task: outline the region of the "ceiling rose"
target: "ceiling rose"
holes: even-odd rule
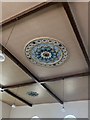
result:
[[[29,94],[27,95],[34,97],[38,96],[39,94],[39,93],[32,91],[26,93]]]
[[[61,64],[64,63],[68,55],[68,52],[66,48],[63,44],[56,40],[52,38],[48,38],[44,37],[46,38],[42,37],[44,38],[40,38],[34,39],[35,40],[29,42],[25,47],[25,54],[26,56],[32,63],[43,66],[56,66]]]

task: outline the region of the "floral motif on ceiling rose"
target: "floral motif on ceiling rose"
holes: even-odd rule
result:
[[[25,47],[25,54],[26,56],[32,63],[43,66],[55,66],[60,65],[66,61],[68,54],[68,52],[66,48],[63,44],[56,40],[51,38],[37,38],[39,39],[35,39],[27,44]]]

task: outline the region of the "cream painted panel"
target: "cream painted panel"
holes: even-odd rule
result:
[[[53,90],[53,91],[56,95],[62,99],[64,99],[64,101],[75,101],[84,100],[88,100],[88,77],[80,77],[78,78],[72,78],[66,79],[63,81],[64,80],[53,82],[47,83],[48,87],[52,90]]]
[[[12,85],[16,84],[21,83],[32,81],[30,77],[24,72],[14,63],[6,56],[6,60],[1,64],[0,63],[0,68],[3,68],[1,69],[0,70],[0,78],[3,78],[1,79],[0,80],[0,84],[5,85]]]
[[[23,64],[37,76],[38,76],[44,79],[45,78],[53,77],[58,76],[65,74],[75,73],[78,72],[85,71],[87,70],[87,66],[83,55],[81,49],[80,49],[75,36],[72,30],[71,26],[67,17],[61,5],[60,6],[55,5],[36,13],[17,22],[17,25],[16,25],[13,33],[7,45],[7,47]],[[42,37],[45,36],[55,38],[61,41],[67,48],[69,52],[69,57],[65,64],[62,65],[58,67],[50,68],[41,67],[37,65],[35,65],[29,62],[25,56],[24,51],[25,44],[31,40],[38,37]],[[3,31],[3,40],[7,38],[6,37],[4,34],[6,34],[8,30],[9,29],[7,29]]]
[[[76,3],[78,2],[72,2],[74,3],[70,3],[71,8],[73,13],[78,26],[80,32],[83,40],[83,42],[86,48],[86,49],[88,53],[88,46],[89,48],[88,43],[89,45],[88,41],[89,43],[88,38],[88,31],[89,33],[88,28],[88,21],[89,23],[88,18],[88,4],[90,3],[86,2],[80,2]]]
[[[0,94],[0,101],[2,101],[10,105],[14,104],[15,102],[15,105],[18,105],[16,106],[21,105],[25,105],[25,104],[18,100],[13,97],[5,92],[1,93]]]
[[[47,91],[48,90],[46,90],[41,86],[37,84],[34,84],[29,86],[23,87],[21,87],[17,89],[9,89],[13,92],[18,94],[17,95],[21,97],[29,102],[33,104],[37,104],[50,103],[55,103],[58,101],[50,95]],[[35,97],[33,97],[28,95],[27,92],[31,92],[32,91],[37,92],[39,95]],[[19,92],[16,92],[17,91]]]
[[[11,106],[9,106],[9,105],[4,103],[0,101],[0,120],[3,118],[10,118]]]
[[[3,21],[7,19],[20,13],[35,6],[40,3],[38,2],[17,2],[13,1],[15,2],[2,2],[2,21]]]

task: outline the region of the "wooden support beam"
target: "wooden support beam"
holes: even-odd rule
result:
[[[49,88],[45,83],[40,84],[51,94],[54,98],[56,98],[59,103],[63,104],[63,101],[58,98]]]
[[[84,56],[86,61],[88,65],[89,67],[90,65],[90,61],[84,45],[83,42],[82,38],[80,34],[74,18],[70,8],[67,2],[62,2],[64,8],[66,12],[72,27],[77,39],[79,44]],[[26,73],[35,81],[33,82],[37,82],[37,83],[42,85],[50,94],[51,95],[58,101],[62,104],[63,104],[63,101],[58,98],[47,86],[45,83],[40,83],[40,79],[38,78],[24,66],[20,61],[16,58],[5,48],[1,45],[4,50],[4,53],[14,62]],[[6,26],[6,25],[15,21],[18,19],[20,19],[27,16],[40,10],[43,9],[43,8],[48,6],[52,4],[56,4],[52,2],[53,3],[49,2],[51,3],[45,3],[45,5],[41,5],[41,6],[29,11],[25,13],[22,13],[18,16],[14,16],[14,18],[8,20],[3,22],[2,25],[2,26]],[[59,79],[61,78],[59,77],[58,78],[54,78],[51,80],[55,81]],[[74,75],[73,75],[70,77],[74,77]],[[64,78],[62,77],[61,77],[62,80]],[[70,76],[67,77],[68,79]],[[84,77],[84,74],[83,75]]]
[[[90,76],[90,72],[84,72],[82,73],[72,74],[58,77],[44,80],[42,80],[38,81],[41,83],[45,82],[43,83],[48,82],[52,82],[59,81],[64,79],[65,80],[69,78],[75,78],[79,77]],[[4,89],[13,88],[21,87],[26,86],[27,86],[37,83],[34,81],[30,82],[23,83],[12,85],[3,86]]]
[[[0,26],[4,27],[5,26],[12,23],[25,17],[37,12],[52,5],[57,3],[55,2],[42,2],[37,5],[22,12],[16,15],[5,20],[1,23],[0,22]]]
[[[24,103],[30,106],[31,108],[32,106],[33,105],[22,98],[11,92],[11,91],[7,89],[3,90],[10,95],[14,97]]]
[[[72,12],[70,7],[68,3],[69,2],[62,2],[62,4],[67,15],[71,25],[75,34],[80,47],[82,51],[88,66],[89,68],[90,66],[90,60],[87,53],[84,45],[83,42],[82,38],[79,31],[76,23]]]
[[[34,84],[37,82],[33,81],[32,82],[20,83],[21,84],[10,85],[6,85],[1,88],[5,89],[9,89],[13,88],[22,87]]]
[[[51,81],[53,81],[51,82],[56,81],[66,79],[71,78],[82,77],[86,76],[90,76],[90,72],[86,72],[82,73],[72,74],[69,75],[58,77],[50,79],[48,80]]]

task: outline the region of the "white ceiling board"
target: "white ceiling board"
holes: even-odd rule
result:
[[[30,77],[25,73],[14,63],[13,64],[13,60],[12,62],[6,55],[6,60],[2,63],[0,63],[0,76],[1,80],[0,78],[0,84],[5,85],[12,85],[16,84],[21,83],[32,81]]]
[[[65,79],[64,81],[62,80],[54,82],[51,82],[47,83],[47,85],[52,92],[57,95],[60,99],[68,102],[71,101],[87,100],[88,100],[88,77],[78,77],[80,78],[75,78]],[[51,103],[55,103],[58,101],[54,99],[56,98],[54,98],[42,87],[37,84],[34,84],[29,86],[23,87],[22,87],[11,89],[9,90],[11,91],[17,95],[24,99],[30,103],[35,104]],[[9,105],[11,100],[12,101],[11,104],[14,100],[10,97],[9,99],[9,96],[5,96],[5,93],[3,93],[3,100],[2,98],[3,102],[6,98],[8,100],[6,101]],[[36,97],[28,96],[27,92],[31,92],[32,91],[39,93],[40,94]],[[15,103],[18,105],[22,105],[22,103],[21,103],[16,100]]]
[[[42,78],[46,78],[58,76],[65,74],[71,74],[87,70],[87,65],[81,50],[79,46],[74,33],[68,19],[62,6],[60,4],[60,6],[55,5],[40,11],[19,21],[17,23],[10,39],[6,47],[25,65],[28,69],[35,73],[35,75],[40,77]],[[33,39],[39,37],[44,37],[51,37],[60,40],[67,48],[69,52],[69,57],[66,63],[65,63],[58,67],[48,68],[38,66],[31,63],[28,60],[25,56],[24,52],[24,48],[27,43],[28,42]],[[4,44],[6,39],[7,39],[5,35],[8,31],[8,29],[7,29],[3,31],[3,44]]]
[[[11,34],[12,37],[11,31],[12,33],[13,26],[16,24],[14,23],[10,24],[9,26],[2,28],[2,31],[0,31],[1,33],[1,37],[0,42],[2,45],[4,41],[4,46],[6,46],[8,42],[7,42],[9,38],[10,34]],[[4,29],[8,31],[3,34],[3,32],[2,32]],[[6,36],[6,38],[3,37]]]
[[[0,1],[0,22],[2,19],[2,5]]]
[[[74,3],[70,3],[71,8],[76,21],[79,29],[79,31],[82,37],[83,41],[83,42],[88,53],[88,31],[89,33],[88,28],[88,21],[89,23],[88,18],[88,2],[80,2],[76,3],[78,2],[72,2]]]
[[[55,103],[58,101],[50,95],[47,91],[48,90],[46,90],[41,86],[37,84],[33,84],[33,85],[22,87],[11,89],[10,90],[15,93],[19,96],[26,100],[27,101],[32,103],[33,104],[37,104],[50,103]],[[30,96],[26,93],[28,92],[31,92],[32,91],[37,92],[39,95],[35,97]],[[16,92],[17,91],[19,92]]]
[[[23,106],[21,105],[25,105],[25,103],[23,103],[15,98],[16,97],[13,97],[7,93],[6,92],[2,93],[4,94],[0,93],[0,101],[4,102],[10,105],[13,105],[15,102],[15,105],[19,106],[19,105]]]
[[[62,99],[64,99],[64,101],[75,101],[84,100],[88,100],[88,77],[75,77],[77,78],[72,78],[66,79],[63,81],[64,80],[53,82],[47,83],[48,87],[59,97]]]
[[[35,6],[39,4],[39,2],[2,2],[2,15],[3,13],[2,17],[2,21],[3,21],[18,14],[22,12]]]
[[[7,41],[8,37],[11,31],[14,24],[14,23],[3,28],[3,40],[2,42],[5,47],[18,59],[32,72],[38,77],[45,79],[50,78],[56,77],[64,75],[73,74],[80,72],[84,72],[84,71],[88,70],[86,61],[85,60],[76,38],[69,21],[65,12],[63,8],[59,3],[58,5],[54,5],[48,8],[46,8],[20,20],[18,20],[10,38],[10,39],[7,44]],[[60,66],[56,67],[49,68],[39,66],[35,64],[30,63],[30,62],[26,57],[24,52],[24,48],[27,43],[33,39],[40,37],[49,37],[54,38],[58,40],[65,45],[67,49],[69,52],[69,56],[66,62]],[[64,89],[65,101],[82,100],[88,99],[88,77],[81,77],[79,78],[74,78],[66,79],[64,85]],[[34,84],[29,86],[24,87],[20,87],[17,94],[24,99],[35,104],[51,103],[58,102],[50,95],[49,95],[47,91],[39,85],[38,84]],[[7,57],[6,56],[6,60],[1,70],[1,73],[3,69],[3,76],[2,74],[3,81],[1,82],[3,85],[7,85],[25,82],[29,81],[29,76],[28,76],[19,68]],[[74,15],[78,25],[80,31],[84,40],[85,47],[88,49],[87,32],[87,22],[85,27],[84,23],[87,21],[87,18],[83,18],[88,15],[86,14],[85,14],[87,11],[86,4],[85,2],[85,6],[81,3],[80,2],[77,6],[76,3],[71,3],[71,8],[72,8],[75,15]],[[56,81],[58,82],[47,83],[47,84],[50,88],[59,98],[63,99],[63,81]],[[35,98],[28,96],[27,93],[29,91],[35,91],[39,93],[39,96]],[[9,104],[12,104],[13,100],[13,99],[5,95],[3,95],[3,101],[5,101]],[[11,15],[15,15],[19,11],[13,11]],[[13,92],[14,92],[15,94],[17,89],[9,89]],[[21,105],[23,104],[17,101],[17,105]],[[23,4],[20,9],[24,10]],[[82,6],[80,11],[79,7]],[[84,13],[82,16],[83,11],[84,9]],[[24,5],[28,6],[27,4]],[[16,3],[15,6],[17,6]],[[12,9],[13,10],[16,8]]]

